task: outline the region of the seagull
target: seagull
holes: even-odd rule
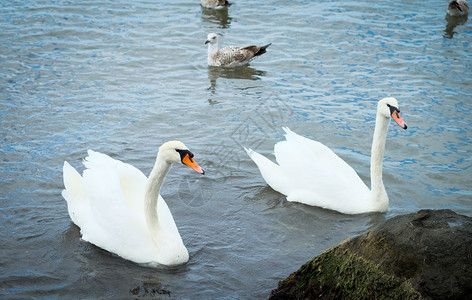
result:
[[[227,0],[201,0],[201,6],[205,7],[203,8],[208,8],[221,9],[227,7],[231,5]]]
[[[272,44],[270,43],[261,47],[252,45],[246,47],[232,46],[228,46],[218,50],[218,36],[214,33],[210,33],[207,37],[205,44],[208,44],[208,65],[211,66],[234,67],[241,66],[247,64],[256,57],[266,53],[266,48]]]
[[[459,16],[468,16],[469,11],[469,7],[466,1],[464,0],[451,0],[448,5],[447,10],[447,14],[454,17]]]

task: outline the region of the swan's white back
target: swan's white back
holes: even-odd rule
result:
[[[171,213],[163,198],[159,196],[157,209],[161,231],[162,245],[156,246],[147,228],[144,212],[144,199],[147,177],[138,169],[130,165],[111,158],[106,155],[89,150],[88,155],[83,164],[87,167],[82,176],[69,164],[65,161],[63,170],[65,188],[62,193],[67,202],[69,214],[73,222],[81,229],[82,239],[131,261],[144,264],[178,264],[188,260],[188,253],[183,243]],[[175,261],[175,256],[180,254],[180,260]]]
[[[286,141],[278,142],[274,148],[277,165],[265,157],[250,149],[246,149],[251,159],[255,162],[267,184],[277,191],[287,196],[287,200],[339,211],[344,213],[353,214],[367,209],[362,205],[368,197],[370,190],[360,178],[354,169],[327,147],[319,142],[308,139],[293,132],[287,128],[283,128],[286,133]]]

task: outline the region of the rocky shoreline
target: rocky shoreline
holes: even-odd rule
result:
[[[349,239],[317,256],[305,264],[301,268],[279,283],[278,288],[271,292],[270,299],[472,299],[472,218],[457,214],[450,210],[421,210],[415,213],[394,217],[374,227],[362,235]]]

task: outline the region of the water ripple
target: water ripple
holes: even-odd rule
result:
[[[169,292],[172,298],[196,297],[263,298],[288,274],[316,254],[386,218],[424,208],[449,208],[471,215],[471,114],[472,32],[469,22],[451,25],[445,18],[445,4],[435,0],[421,11],[409,1],[383,2],[359,1],[330,2],[278,1],[262,6],[256,2],[236,1],[229,9],[216,12],[202,9],[198,3],[181,0],[169,2],[96,0],[79,3],[60,0],[39,1],[1,1],[0,38],[0,156],[1,221],[4,226],[0,239],[2,275],[0,293],[4,298],[77,298],[98,297],[115,299]],[[197,183],[184,168],[172,168],[163,191],[192,258],[187,265],[171,269],[142,267],[119,258],[80,240],[80,230],[70,222],[62,196],[62,165],[65,159],[81,171],[81,160],[89,147],[135,165],[148,175],[161,142],[173,139],[185,141],[208,173]],[[357,170],[362,179],[369,183],[370,148],[377,100],[387,95],[398,98],[403,117],[410,127],[405,131],[393,124],[389,130],[384,167],[384,179],[391,201],[387,215],[347,216],[290,202],[267,186],[241,146],[250,146],[273,159],[273,145],[283,138],[282,125],[329,146]],[[209,31],[221,34],[222,45],[273,43],[266,53],[241,69],[208,68],[204,42]],[[186,198],[201,192],[197,203]]]

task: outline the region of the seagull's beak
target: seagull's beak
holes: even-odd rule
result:
[[[205,44],[211,43],[210,42],[210,40],[206,40]]]
[[[189,154],[186,154],[184,158],[182,159],[182,163],[183,163],[190,167],[199,173],[203,174],[205,173],[203,169],[191,158]]]

